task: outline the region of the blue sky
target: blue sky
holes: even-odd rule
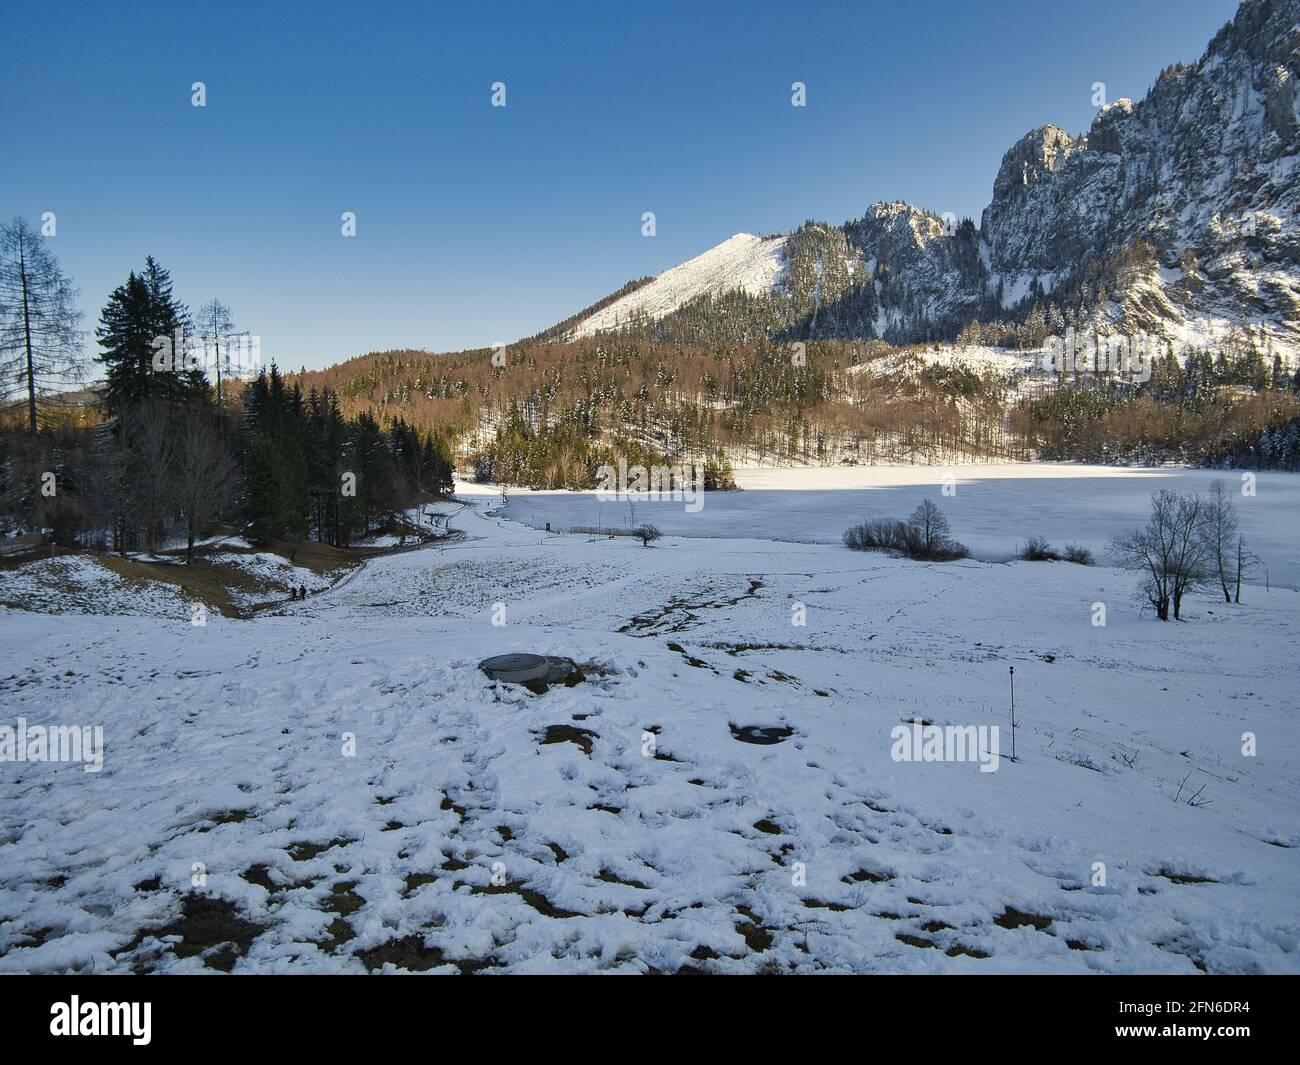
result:
[[[691,257],[734,233],[785,231],[812,217],[842,223],[878,200],[905,199],[940,213],[979,216],[1003,152],[1024,132],[1048,121],[1078,133],[1092,122],[1092,83],[1104,81],[1108,98],[1143,96],[1165,64],[1195,60],[1237,6],[1230,0],[1107,0],[1031,2],[528,3],[100,4],[26,0],[6,12],[7,57],[0,67],[0,216],[57,214],[53,249],[80,290],[90,329],[109,291],[151,253],[172,271],[178,295],[193,306],[220,297],[282,366],[317,368],[369,350],[408,346],[448,350],[516,339],[560,320],[625,283]],[[793,81],[807,83],[807,107],[789,105]],[[357,237],[340,236],[342,212],[357,213]],[[207,108],[190,106],[194,81],[207,83]],[[507,107],[489,106],[495,81],[507,84]],[[641,236],[642,212],[657,214],[657,236]]]

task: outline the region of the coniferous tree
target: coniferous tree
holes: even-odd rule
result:
[[[150,255],[141,273],[131,272],[125,282],[113,291],[103,311],[96,334],[103,351],[97,358],[103,364],[106,382],[102,403],[111,417],[117,418],[129,405],[143,401],[159,400],[175,408],[206,399],[207,381],[201,369],[189,365],[186,343],[190,321],[187,308],[174,297],[170,275]]]
[[[81,333],[78,328],[81,316],[70,280],[62,274],[57,259],[47,251],[40,236],[19,216],[9,223],[0,224],[0,397],[7,401],[20,395],[25,402],[28,433],[35,438],[40,420],[39,408],[53,396],[78,381],[82,373]]]

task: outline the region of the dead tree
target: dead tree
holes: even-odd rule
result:
[[[192,562],[196,537],[229,509],[236,497],[239,483],[238,467],[210,413],[202,408],[191,408],[181,417],[176,435],[175,474],[175,501],[185,522],[187,540],[186,563]]]
[[[1224,481],[1216,478],[1212,483],[1205,499],[1201,524],[1201,533],[1204,543],[1207,564],[1217,579],[1226,603],[1232,603],[1230,583],[1231,555],[1234,544],[1238,539],[1238,525],[1234,501]]]

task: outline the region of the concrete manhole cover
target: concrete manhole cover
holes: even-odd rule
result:
[[[528,653],[510,653],[490,657],[480,662],[478,667],[489,677],[503,682],[530,685],[542,685],[563,683],[580,674],[573,660],[560,656],[546,656]]]

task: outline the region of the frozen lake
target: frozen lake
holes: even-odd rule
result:
[[[1205,490],[1217,478],[1234,488],[1242,532],[1264,563],[1256,579],[1300,588],[1300,563],[1294,543],[1300,522],[1300,474],[1265,471],[1255,475],[1255,495],[1242,495],[1242,472],[1175,468],[1134,468],[1064,464],[1005,464],[946,467],[863,467],[739,470],[735,478],[743,491],[706,493],[702,510],[690,514],[681,502],[636,502],[632,511],[627,502],[600,502],[594,492],[539,492],[511,489],[504,516],[540,528],[564,529],[583,526],[624,528],[633,523],[652,522],[667,535],[695,537],[744,537],[812,543],[838,543],[845,528],[869,516],[907,516],[922,499],[933,498],[950,520],[953,535],[980,558],[997,560],[1009,558],[1027,535],[1042,535],[1059,547],[1070,541],[1089,547],[1102,562],[1112,533],[1144,522],[1151,494],[1165,488],[1181,491]],[[457,490],[470,494],[492,493],[491,486],[463,485]],[[951,495],[942,494],[948,475]]]

